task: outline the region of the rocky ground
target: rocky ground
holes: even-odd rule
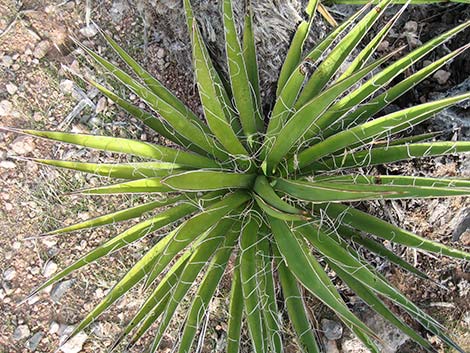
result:
[[[27,159],[33,157],[84,159],[98,161],[114,160],[115,156],[32,139],[4,131],[0,131],[0,338],[0,352],[56,352],[61,340],[106,293],[124,271],[140,257],[152,242],[152,237],[92,265],[22,303],[29,292],[59,269],[129,225],[120,225],[56,237],[39,237],[45,231],[143,201],[141,197],[84,197],[66,194],[70,191],[99,183],[100,178],[38,166]],[[116,58],[104,45],[94,25],[86,22],[88,15],[103,29],[114,36],[133,55],[142,62],[195,110],[200,112],[190,71],[176,67],[173,58],[161,37],[165,31],[160,24],[123,0],[91,1],[67,1],[27,0],[19,7],[16,1],[7,0],[0,4],[0,126],[60,130],[114,135],[154,141],[158,139],[134,119],[128,117],[105,98],[79,80],[75,82],[70,70],[86,75],[102,77],[74,46],[68,35],[72,35],[112,59]],[[457,340],[465,349],[470,350],[470,274],[468,265],[441,257],[433,257],[387,244],[447,289],[416,279],[378,259],[370,258],[391,281],[428,312],[434,315],[454,332]],[[462,199],[424,201],[372,203],[368,206],[374,212],[415,232],[446,243],[458,240],[457,247],[470,246],[470,237],[466,231],[470,210],[469,203]],[[404,31],[398,30],[387,40],[391,49],[405,41],[414,47],[469,15],[468,8],[453,5],[435,7],[425,10],[413,7],[403,20]],[[61,349],[64,353],[105,351],[142,301],[138,290],[121,300],[87,330]],[[451,86],[460,85],[460,90],[469,90],[470,56],[468,54],[441,71],[397,103],[404,107],[411,101],[424,101],[446,93]],[[320,319],[316,326],[328,352],[358,353],[364,350],[327,310],[308,297],[309,306]],[[448,157],[389,166],[387,171],[405,170],[408,174],[444,176],[470,175],[470,164],[465,158]],[[380,333],[387,345],[383,352],[420,352],[406,338],[385,324],[361,304],[345,287],[344,294],[355,311]],[[221,351],[225,341],[227,293],[231,283],[226,279],[214,302],[203,352]],[[438,117],[423,130],[448,129],[447,137],[468,139],[468,110],[463,106]],[[167,352],[177,334],[170,331],[161,350]],[[451,50],[468,40],[468,33],[447,45]],[[296,345],[288,344],[288,351],[297,352]],[[133,351],[142,351],[146,338]],[[87,4],[92,4],[92,11],[87,13]],[[342,13],[348,10],[342,7],[335,12]],[[144,20],[151,25],[144,31]],[[140,104],[132,93],[129,98]],[[436,341],[436,347],[443,352],[442,346]],[[437,51],[440,56],[449,49]]]

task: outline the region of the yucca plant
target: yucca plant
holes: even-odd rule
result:
[[[307,313],[301,290],[301,286],[326,306],[373,352],[379,352],[377,335],[351,312],[329,276],[332,272],[374,310],[427,350],[435,351],[430,343],[407,324],[389,305],[394,305],[449,346],[463,353],[446,329],[391,285],[355,248],[360,246],[421,278],[430,278],[386,248],[381,241],[386,240],[412,248],[469,261],[470,254],[421,237],[362,211],[359,201],[461,196],[470,194],[470,179],[378,175],[373,166],[416,158],[444,155],[470,151],[470,142],[426,142],[434,137],[434,133],[398,138],[399,133],[429,119],[447,107],[470,98],[470,93],[417,105],[385,115],[380,114],[385,107],[467,49],[470,43],[435,61],[395,84],[390,83],[431,51],[470,26],[469,20],[396,60],[399,50],[375,60],[376,50],[405,8],[401,9],[361,50],[357,49],[364,37],[392,1],[383,0],[376,6],[366,6],[334,30],[304,56],[303,49],[318,2],[311,0],[306,9],[306,20],[299,24],[279,76],[275,104],[267,115],[262,113],[251,12],[248,3],[242,38],[238,36],[230,0],[222,1],[228,75],[216,70],[193,16],[189,0],[184,2],[193,51],[195,76],[205,119],[201,119],[131,57],[111,38],[105,35],[107,42],[134,72],[137,80],[87,47],[82,46],[86,53],[147,104],[152,113],[137,107],[111,89],[89,79],[103,94],[159,134],[179,145],[180,149],[129,139],[51,131],[15,130],[25,134],[99,150],[126,154],[149,160],[144,162],[101,164],[39,159],[39,163],[125,180],[113,184],[81,190],[84,195],[151,193],[159,196],[153,201],[52,231],[49,235],[65,233],[132,219],[165,206],[171,206],[124,231],[82,257],[37,288],[32,295],[91,263],[169,225],[175,229],[164,236],[131,268],[74,330],[71,337],[85,328],[128,291],[144,281],[148,296],[114,345],[114,350],[125,340],[132,346],[154,323],[158,323],[150,352],[156,350],[181,302],[196,288],[184,320],[177,345],[178,352],[189,352],[221,278],[231,262],[231,288],[226,352],[239,352],[242,323],[246,323],[254,352],[283,352],[283,326],[291,325],[303,352],[320,352],[321,348]],[[283,297],[290,323],[284,322],[277,305]],[[344,71],[339,70],[354,51],[355,57]]]

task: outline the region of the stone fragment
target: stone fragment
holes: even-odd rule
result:
[[[447,83],[451,75],[451,73],[447,71],[440,69],[442,70],[438,70],[433,76],[433,77],[438,83],[442,85]]]
[[[34,49],[33,54],[34,57],[38,59],[41,59],[46,56],[50,48],[50,43],[48,40],[44,40],[40,42],[39,42]]]
[[[19,136],[8,146],[18,155],[25,155],[31,152],[35,149],[35,146],[33,138],[29,136]]]
[[[18,341],[23,339],[29,336],[30,334],[30,330],[28,326],[26,325],[21,325],[15,328],[13,335],[13,340]]]
[[[322,319],[321,321],[321,325],[323,332],[325,336],[328,340],[336,340],[341,338],[343,333],[343,328],[341,324],[335,321],[327,319]]]

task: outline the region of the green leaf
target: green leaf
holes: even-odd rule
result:
[[[306,84],[295,105],[296,110],[301,107],[320,93],[346,59],[385,10],[392,1],[390,0],[382,0],[379,4],[360,20],[333,49],[313,73]]]
[[[174,130],[199,147],[222,161],[227,159],[227,156],[209,135],[210,131],[206,125],[193,114],[188,116],[184,114],[160,97],[155,94],[149,89],[135,80],[129,75],[85,46],[81,45],[84,51],[88,54],[98,63],[138,96],[153,110],[160,114]]]
[[[257,245],[258,251],[258,269],[259,293],[261,301],[259,305],[261,306],[266,330],[266,334],[271,351],[274,353],[282,353],[283,349],[282,338],[280,326],[280,313],[277,306],[275,288],[273,274],[274,276],[273,258],[270,246],[270,241],[266,227],[263,227],[263,232],[259,234],[262,236]]]
[[[286,213],[299,214],[303,213],[303,211],[289,204],[280,198],[269,183],[268,179],[265,176],[261,175],[256,178],[253,190],[267,203],[277,209]]]
[[[425,251],[431,252],[469,261],[470,261],[470,254],[466,252],[455,249],[419,236],[391,224],[376,217],[348,206],[330,203],[326,204],[316,205],[330,217],[341,220],[343,224],[347,225],[386,240]]]
[[[219,248],[208,266],[207,272],[202,280],[198,290],[189,309],[184,328],[180,341],[180,346],[178,352],[183,353],[190,352],[192,343],[197,332],[198,328],[203,320],[204,316],[209,309],[209,305],[212,298],[226,268],[229,258],[233,251],[235,243],[240,235],[240,224],[236,223],[232,227],[224,239],[224,243]]]
[[[440,329],[440,324],[425,313],[396,289],[380,276],[374,273],[357,258],[352,254],[342,247],[332,238],[323,233],[320,229],[311,225],[304,224],[295,229],[302,234],[323,255],[328,258],[344,271],[356,280],[363,284],[366,288],[370,288],[379,294],[384,296],[402,307],[427,329],[437,335],[447,343],[463,353],[463,351]],[[419,336],[414,336],[413,339],[419,340]],[[425,340],[421,340],[422,344],[427,344]],[[369,301],[372,298],[368,297]]]
[[[338,232],[340,236],[344,237],[374,253],[396,265],[423,279],[433,281],[425,273],[419,270],[400,257],[380,243],[369,238],[361,236],[359,233],[353,231],[348,227],[342,226],[338,226]]]
[[[225,115],[223,108],[223,102],[219,97],[215,85],[213,68],[210,64],[210,59],[198,28],[195,24],[193,27],[193,39],[194,37],[193,53],[195,72],[197,80],[199,94],[204,112],[205,117],[210,129],[228,153],[234,155],[240,155],[247,156],[248,153],[237,137]]]
[[[438,186],[439,183],[434,180],[426,180],[426,178],[417,179],[409,178],[404,180],[398,178],[394,180],[403,180],[402,182],[384,184],[371,183],[371,179],[362,179],[369,183],[359,182],[355,180],[338,182],[316,182],[294,181],[282,179],[278,179],[276,185],[277,190],[285,192],[294,197],[307,201],[315,202],[334,201],[352,201],[376,199],[394,199],[417,198],[463,196],[470,195],[470,187],[455,187],[452,182],[445,186]],[[376,180],[382,181],[379,176]],[[356,180],[361,180],[360,175]],[[422,179],[423,185],[419,184]]]
[[[269,172],[273,170],[280,161],[292,148],[298,144],[309,129],[319,129],[317,120],[322,120],[322,115],[329,106],[350,87],[355,84],[364,77],[387,60],[391,54],[389,54],[340,82],[332,86],[306,104],[300,109],[284,124],[282,129],[276,132],[268,131],[266,137],[265,150],[267,150],[266,158]]]
[[[338,79],[338,81],[342,80],[361,69],[367,62],[370,58],[376,51],[378,47],[401,16],[407,7],[406,3],[380,30],[359,53],[352,62],[342,74]]]
[[[289,160],[289,170],[301,169],[321,158],[355,144],[361,144],[393,134],[403,131],[424,121],[430,118],[435,114],[449,106],[453,105],[470,98],[470,93],[439,100],[419,105],[392,113],[382,117],[340,132],[304,150],[298,154],[296,160]]]
[[[243,39],[243,54],[250,86],[255,107],[256,121],[260,121],[263,122],[263,117],[261,116],[262,108],[262,104],[260,92],[259,77],[258,65],[253,26],[253,17],[251,4],[251,0],[247,0],[246,8],[246,12],[244,20]]]
[[[126,327],[112,345],[109,351],[114,351],[117,346],[127,337],[132,330],[138,327],[138,329],[133,336],[131,341],[128,346],[132,345],[148,330],[151,325],[162,313],[180,277],[181,273],[185,266],[193,250],[191,249],[180,256],[173,266],[168,271],[151,294],[140,307],[138,311],[133,317]]]
[[[286,265],[284,260],[280,256],[279,252],[276,247],[275,252],[276,256],[280,258],[276,261],[278,265],[277,268],[285,304],[286,305],[289,317],[298,339],[303,352],[312,353],[321,353],[314,334],[314,329],[309,321],[306,307],[302,296],[298,287],[297,281],[295,277]]]
[[[213,171],[207,171],[199,170],[197,171],[190,171],[179,174],[172,175],[164,179],[162,183],[172,189],[180,191],[194,191],[217,190],[223,189],[250,188],[254,183],[256,176],[252,174],[246,174],[225,172]]]
[[[156,208],[174,204],[180,201],[189,201],[187,194],[179,196],[166,198],[118,211],[107,214],[86,220],[82,222],[48,232],[44,235],[52,235],[65,233],[85,229],[92,228],[109,224],[112,224],[142,216],[145,213],[153,210]]]
[[[302,87],[307,73],[307,67],[315,65],[336,38],[342,34],[356,18],[357,18],[365,11],[367,7],[362,7],[361,9],[329,34],[318,44],[309,53],[297,66],[292,72],[284,87],[278,95],[272,111],[267,130],[271,134],[275,134],[283,127],[283,123],[288,120],[289,116],[294,112],[293,106]],[[265,158],[264,153],[260,157]]]
[[[223,17],[227,59],[230,79],[233,95],[235,105],[238,112],[242,127],[249,144],[251,145],[257,132],[262,130],[264,124],[255,113],[255,106],[252,94],[247,68],[236,30],[231,0],[223,0]]]
[[[241,280],[240,269],[240,252],[236,259],[236,263],[234,267],[231,286],[229,311],[227,335],[227,346],[226,353],[239,353],[242,321],[243,317],[244,303]]]
[[[309,219],[306,216],[298,214],[286,213],[277,209],[273,206],[265,202],[265,200],[255,194],[253,194],[254,200],[255,198],[256,203],[262,211],[263,212],[268,215],[275,218],[287,221],[305,220]]]
[[[159,81],[147,71],[135,60],[128,54],[109,36],[102,32],[101,32],[110,46],[114,49],[121,59],[142,79],[145,84],[152,92],[178,111],[182,114],[189,117],[193,120],[198,120],[197,116],[179,99],[172,93]]]
[[[389,104],[430,75],[445,64],[468,49],[468,45],[458,49],[430,65],[420,70],[391,88],[382,94],[373,99],[363,106],[358,105],[378,90],[382,88],[419,60],[436,48],[470,26],[470,21],[468,21],[456,27],[429,41],[398,60],[373,76],[373,77],[333,105],[325,115],[327,116],[329,121],[339,122],[329,127],[324,137],[330,136],[333,132],[342,130],[354,123],[357,124],[367,120],[384,107]],[[358,109],[346,115],[351,109],[358,107]],[[344,116],[344,121],[339,119]]]
[[[307,19],[302,21],[298,26],[295,33],[286,56],[284,60],[278,80],[278,84],[276,94],[276,96],[279,96],[287,81],[291,77],[292,73],[297,67],[301,59],[304,45],[310,31],[317,6],[319,2],[318,0],[309,0],[305,11],[307,15]]]
[[[320,161],[314,163],[303,169],[303,173],[313,170],[317,171],[322,170],[335,170],[351,168],[369,167],[374,165],[390,163],[417,158],[429,157],[466,152],[470,152],[470,142],[464,141],[453,142],[447,141],[442,142],[421,143],[381,147],[374,148],[358,152],[350,152]]]
[[[127,163],[112,164],[104,163],[87,163],[70,161],[38,159],[33,159],[34,162],[46,165],[79,171],[112,178],[129,179],[140,179],[148,177],[163,177],[182,170],[177,170],[182,166],[176,164],[155,162]]]
[[[224,219],[219,222],[199,244],[197,248],[189,259],[182,272],[177,284],[171,295],[171,300],[169,300],[164,310],[162,319],[159,323],[156,334],[149,352],[156,351],[173,317],[176,310],[186,295],[199,274],[206,264],[216,251],[218,254],[221,250],[219,247],[232,224],[231,219]],[[226,247],[222,247],[222,250],[226,250]],[[234,238],[232,234],[231,241]]]
[[[198,199],[196,197],[188,198],[188,202],[177,205],[131,227],[123,232],[97,247],[84,256],[77,260],[71,265],[59,272],[33,291],[29,296],[30,297],[47,287],[59,281],[73,272],[97,260],[130,244],[150,234],[163,227],[173,223],[197,210],[200,202],[209,206],[217,201],[217,193],[210,193]],[[68,227],[74,230],[84,228],[84,224]],[[70,229],[65,228],[52,233],[70,231]],[[87,222],[94,225],[93,220]],[[110,222],[108,217],[106,221]]]
[[[286,222],[269,217],[269,222],[280,253],[288,268],[301,284],[316,297],[336,313],[349,327],[356,328],[373,337],[377,337],[369,328],[350,312],[346,305],[341,299],[326,275],[320,265],[310,252],[303,241],[294,234]]]
[[[157,160],[163,162],[174,163],[190,167],[201,168],[219,168],[220,165],[208,158],[195,154],[136,140],[106,136],[102,136],[72,133],[34,130],[13,130],[17,132],[70,144],[72,144],[103,151],[122,153]]]
[[[258,236],[259,226],[255,218],[250,216],[243,222],[240,242],[240,273],[244,303],[245,313],[247,321],[249,333],[253,344],[253,352],[258,353],[267,352],[267,342],[264,333],[264,329],[262,314],[260,308],[260,301],[258,289],[256,261],[257,256],[256,251],[256,243],[259,241]]]
[[[134,180],[133,181],[96,187],[89,188],[75,191],[75,193],[94,195],[124,194],[135,193],[154,193],[169,192],[173,190],[167,186],[162,184],[160,177],[152,177],[154,178],[149,178]]]
[[[152,283],[177,253],[192,242],[196,237],[202,234],[218,222],[223,218],[249,200],[249,195],[242,192],[235,192],[230,194],[220,201],[212,205],[184,223],[180,229],[174,232],[174,236],[171,240],[166,248],[164,253],[159,254],[158,260],[153,267],[151,273],[147,276],[146,286]]]
[[[103,94],[127,112],[144,123],[147,126],[159,134],[181,146],[203,155],[207,155],[207,152],[200,148],[190,141],[175,131],[166,121],[162,121],[155,116],[132,104],[127,101],[107,88],[88,78],[86,80]]]

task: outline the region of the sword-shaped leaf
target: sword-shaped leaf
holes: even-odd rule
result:
[[[264,332],[265,330],[260,302],[257,278],[257,261],[256,246],[259,239],[259,226],[255,218],[249,216],[245,220],[242,225],[240,243],[240,273],[245,312],[249,334],[253,343],[253,351],[256,353],[268,352],[267,341]]]
[[[301,107],[321,92],[343,63],[381,15],[393,0],[383,0],[360,20],[333,49],[318,67],[311,76],[302,91],[295,105],[296,110]]]
[[[361,211],[354,208],[339,204],[326,204],[316,205],[330,217],[337,219],[344,224],[389,241],[407,246],[434,253],[446,255],[447,256],[470,261],[470,254],[427,239],[400,228],[378,218]]]
[[[176,310],[193,284],[199,274],[206,264],[214,254],[226,250],[225,246],[219,247],[225,238],[233,222],[229,219],[224,219],[219,222],[209,233],[190,257],[182,272],[180,277],[171,295],[171,300],[169,300],[166,306],[161,320],[159,323],[154,340],[150,349],[152,353],[156,351],[173,317]]]
[[[17,132],[47,139],[104,151],[128,154],[140,157],[149,158],[163,162],[174,163],[190,167],[201,168],[220,168],[220,165],[208,158],[196,154],[170,148],[136,140],[106,136],[102,136],[74,133],[48,131],[30,130],[13,130]]]
[[[286,154],[294,147],[301,142],[302,137],[306,134],[309,129],[318,129],[317,124],[317,120],[322,120],[322,115],[327,108],[350,87],[358,82],[362,78],[370,73],[376,68],[389,59],[392,54],[389,54],[364,68],[340,82],[332,86],[306,104],[300,109],[284,124],[282,129],[276,132],[268,131],[266,135],[266,142],[264,147],[267,152],[266,157],[267,169],[270,173]]]
[[[174,190],[165,185],[161,183],[161,177],[153,177],[149,178],[135,180],[127,182],[120,183],[103,186],[88,188],[75,191],[74,193],[93,195],[125,194],[146,193],[153,193],[170,192]]]
[[[276,96],[279,96],[287,81],[291,77],[292,73],[297,67],[301,59],[304,45],[310,31],[313,21],[316,9],[319,2],[318,0],[310,0],[304,10],[307,16],[307,19],[302,21],[297,27],[296,31],[292,40],[280,72],[277,84]]]
[[[398,133],[418,124],[430,118],[440,111],[452,105],[470,98],[470,93],[439,100],[419,105],[392,113],[382,117],[340,132],[304,150],[297,155],[296,160],[289,160],[289,170],[300,169],[314,162],[323,157],[353,145],[366,143],[377,138],[379,139],[389,135]]]
[[[368,288],[389,299],[403,308],[428,330],[437,335],[448,344],[463,353],[465,352],[442,331],[441,325],[423,311],[380,276],[371,271],[371,270],[349,252],[338,244],[333,238],[323,233],[320,229],[313,226],[304,224],[297,229],[318,251],[328,258],[344,271]],[[419,340],[419,336],[415,335],[412,339]],[[426,344],[425,340],[421,339],[420,342]]]
[[[275,254],[280,259],[276,260],[278,265],[277,268],[285,304],[287,308],[288,315],[298,339],[300,348],[306,353],[321,353],[314,334],[314,329],[309,321],[306,307],[298,286],[296,278],[288,268],[280,256],[279,252],[276,247]]]
[[[287,267],[302,285],[321,301],[335,312],[349,327],[356,328],[368,335],[372,337],[376,337],[375,333],[369,329],[366,325],[350,312],[345,303],[341,301],[338,294],[333,294],[334,286],[325,283],[327,277],[320,265],[308,249],[303,241],[296,236],[291,230],[287,223],[270,217],[269,222],[280,253]]]
[[[253,144],[256,134],[263,129],[263,122],[255,112],[255,102],[252,95],[252,90],[243,53],[239,41],[235,24],[231,0],[223,0],[223,16],[225,40],[225,46],[227,57],[227,61],[234,102],[239,115],[244,134],[250,146]]]
[[[358,105],[377,91],[385,86],[411,66],[430,52],[470,26],[470,20],[460,25],[429,41],[398,60],[373,76],[373,77],[333,105],[325,115],[325,119],[333,123],[339,121],[324,132],[326,137],[339,130],[340,126],[349,127],[353,122],[357,124],[365,121],[413,87],[451,60],[465,51],[469,46],[467,45],[454,51],[417,72],[386,91],[352,113],[345,115],[350,110]],[[344,114],[344,121],[339,120]]]
[[[235,241],[240,237],[240,226],[234,224],[224,239],[224,243],[220,247],[215,254],[209,265],[206,273],[193,300],[187,316],[180,342],[179,351],[181,353],[190,352],[193,341],[199,327],[205,315],[209,309],[209,305],[212,298],[226,268],[229,259],[234,249]]]
[[[173,129],[165,120],[161,121],[158,117],[134,105],[104,86],[88,78],[87,79],[88,82],[99,90],[103,94],[127,112],[144,123],[147,126],[159,134],[181,146],[203,155],[207,155],[207,152],[200,148],[192,142],[185,138]]]
[[[232,173],[228,172],[210,171],[199,170],[197,171],[190,171],[172,175],[163,179],[162,183],[172,189],[180,191],[194,191],[215,190],[226,189],[249,188],[255,182],[256,175],[252,174]]]
[[[201,34],[195,23],[193,24],[193,59],[199,94],[204,112],[205,117],[210,129],[214,135],[220,142],[227,152],[233,155],[248,155],[248,153],[240,141],[237,137],[225,115],[223,108],[223,102],[219,97],[215,85],[213,68],[210,62],[207,51],[203,42]]]
[[[181,165],[169,163],[150,162],[132,163],[115,163],[111,164],[107,163],[89,163],[70,161],[38,159],[34,159],[35,162],[46,165],[79,171],[112,178],[125,179],[140,179],[148,177],[163,177],[180,171]]]
[[[183,224],[184,228],[180,231],[177,231],[165,249],[163,253],[159,254],[159,257],[147,278],[146,283],[146,287],[152,283],[164,269],[175,255],[194,240],[196,236],[201,234],[208,230],[220,220],[249,200],[249,195],[242,192],[236,192],[230,194],[220,201],[212,205]]]
[[[264,176],[261,175],[256,178],[255,183],[253,189],[264,201],[277,209],[286,213],[299,214],[304,213],[304,211],[300,210],[281,199],[277,194],[269,183],[268,179]]]
[[[367,167],[380,164],[392,163],[404,160],[445,155],[466,152],[470,152],[470,142],[464,141],[452,142],[447,141],[443,142],[419,143],[402,145],[371,148],[372,149],[356,152],[348,152],[344,154],[316,162],[303,169],[303,174],[309,171],[334,170],[353,168]]]
[[[226,353],[239,353],[241,330],[244,308],[244,303],[240,271],[240,254],[238,254],[234,268],[231,286],[228,323],[227,336],[227,344]]]
[[[109,224],[112,224],[139,217],[145,213],[153,210],[156,208],[174,204],[180,201],[186,200],[187,202],[191,202],[191,198],[185,195],[181,195],[179,196],[166,198],[156,201],[150,202],[140,205],[89,219],[82,222],[48,232],[44,235],[52,235],[65,233],[85,229],[92,228]]]

